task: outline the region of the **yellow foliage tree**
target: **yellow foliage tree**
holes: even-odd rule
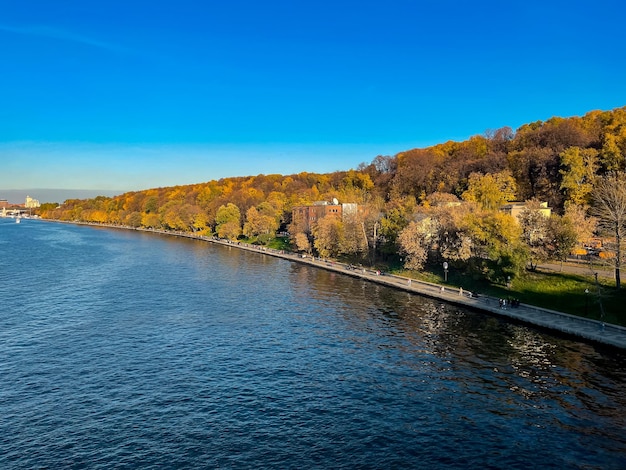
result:
[[[234,203],[229,203],[226,205],[222,205],[218,210],[216,216],[216,230],[219,237],[234,240],[241,234],[241,226],[240,222],[241,216],[239,208]]]
[[[464,200],[478,203],[484,210],[496,210],[504,203],[515,199],[516,191],[516,183],[510,172],[507,170],[499,173],[485,175],[478,173],[472,173],[469,178],[468,183],[468,189],[461,195]]]
[[[582,149],[579,147],[570,147],[564,151],[560,155],[562,169],[560,171],[562,176],[561,189],[565,191],[569,201],[575,204],[580,205],[588,203],[589,196],[593,188],[593,184],[595,180],[598,167],[598,151],[592,148]]]

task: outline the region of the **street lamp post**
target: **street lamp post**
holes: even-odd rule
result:
[[[444,276],[444,282],[447,282],[448,272],[448,266],[449,266],[447,262],[443,262]]]
[[[588,313],[588,300],[589,290],[587,287],[584,292],[585,292],[585,300],[586,298],[585,305],[585,314],[587,317]]]

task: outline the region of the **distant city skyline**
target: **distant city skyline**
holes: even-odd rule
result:
[[[4,90],[0,116],[0,191],[44,188],[118,192],[197,183],[225,177],[347,170],[376,157],[453,140],[460,141],[506,125],[514,129],[528,122],[580,115],[595,109],[608,110],[626,105],[626,47],[622,24],[626,6],[618,0],[495,2],[421,1],[417,0],[312,2],[236,0],[232,2],[119,0],[100,2],[25,0],[4,5],[0,22],[0,88]],[[47,198],[31,193],[44,203]]]
[[[87,199],[94,198],[98,196],[102,196],[111,197],[122,193],[121,191],[101,190],[56,189],[36,188],[29,188],[31,189],[21,190],[14,189],[6,190],[0,189],[0,200],[6,200],[12,204],[24,204],[28,196],[42,203],[52,202],[61,203],[69,199]]]

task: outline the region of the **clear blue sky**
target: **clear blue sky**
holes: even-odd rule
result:
[[[463,140],[491,129],[561,116],[581,115],[593,109],[607,110],[626,105],[626,8],[621,0],[572,1],[414,1],[182,0],[2,0],[0,14],[0,189],[55,188],[133,190],[206,181],[228,176],[345,170],[378,156],[452,140]]]

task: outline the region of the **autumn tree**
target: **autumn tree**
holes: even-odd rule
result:
[[[160,218],[158,213],[144,213],[141,217],[141,226],[148,228],[160,228],[161,226]]]
[[[603,140],[604,140],[600,154],[601,158],[601,162],[605,170],[610,171],[617,171],[624,170],[626,166],[625,157],[623,152],[618,143],[619,141],[619,137],[611,133],[606,133]],[[626,142],[626,127],[624,131],[624,139]]]
[[[554,194],[554,187],[560,166],[558,157],[549,149],[538,147],[524,147],[511,151],[507,156],[508,166],[514,177],[517,185],[517,195],[520,200],[525,200],[535,198],[549,202],[553,207],[560,197]]]
[[[276,218],[279,227],[287,221],[288,221],[290,214],[290,209],[291,209],[288,205],[288,201],[287,196],[283,193],[279,191],[271,191],[268,195],[265,201],[260,206],[267,204],[273,209],[272,213],[266,215],[271,215]]]
[[[524,268],[527,258],[527,249],[521,240],[521,229],[512,216],[498,211],[473,212],[466,216],[467,234],[471,239],[473,254],[469,268],[479,271],[492,281],[504,282],[508,276],[518,275]]]
[[[360,256],[367,252],[368,246],[368,241],[365,229],[365,223],[363,219],[356,214],[350,214],[345,216],[341,228],[342,235],[340,238],[340,246],[339,248],[342,254],[349,255],[355,255]]]
[[[149,214],[153,214],[158,212],[158,208],[159,204],[158,198],[153,195],[144,200],[143,207],[144,213]]]
[[[131,227],[136,228],[141,227],[142,219],[142,214],[137,211],[133,211],[135,212],[130,212],[126,217],[124,223],[125,221],[125,224]]]
[[[606,123],[602,133],[602,145],[600,153],[600,159],[603,169],[608,172],[615,171],[624,171],[626,168],[626,108],[619,108],[607,113],[603,113],[602,118]]]
[[[427,193],[431,193],[438,190],[434,177],[438,164],[443,158],[431,149],[415,149],[398,154],[397,159],[397,168],[393,183],[393,193],[398,197],[410,195],[417,197],[423,192]]]
[[[478,203],[483,209],[490,210],[496,210],[503,204],[508,201],[515,199],[516,189],[515,181],[508,170],[494,174],[488,174],[472,173],[469,178],[468,183],[468,187],[462,196],[464,200]]]
[[[576,243],[579,245],[583,245],[593,238],[597,228],[598,221],[595,217],[588,215],[588,206],[584,206],[573,204],[566,204],[565,209],[564,217],[567,222],[571,224],[576,233]]]
[[[219,237],[234,240],[241,234],[241,226],[240,222],[241,216],[239,208],[234,203],[229,203],[226,205],[222,205],[218,210],[216,216],[216,231]]]
[[[342,186],[348,190],[358,190],[366,192],[371,191],[374,187],[374,185],[369,175],[369,174],[354,170],[349,170],[345,175],[342,181]]]
[[[439,230],[439,238],[437,243],[439,256],[444,260],[459,263],[467,262],[473,255],[475,249],[473,240],[469,232],[468,220],[471,220],[471,214],[478,210],[476,205],[471,203],[463,203],[465,204],[439,206],[434,208],[434,213],[438,222]]]
[[[572,219],[566,215],[562,216],[552,214],[547,222],[546,241],[545,247],[547,255],[551,259],[557,260],[563,263],[575,247],[578,240],[578,236],[576,228]]]
[[[308,236],[304,233],[300,232],[295,235],[294,240],[295,246],[297,251],[301,252],[305,252],[309,254],[311,253],[312,247],[311,242]]]
[[[423,206],[428,207],[436,207],[457,206],[460,202],[458,198],[454,194],[446,193],[436,192],[426,196],[425,200],[423,202]]]
[[[246,213],[246,222],[244,223],[243,232],[247,237],[259,237],[261,242],[267,242],[275,233],[278,228],[278,221],[276,216],[276,212],[270,204],[263,202],[257,207],[250,207]]]
[[[209,230],[209,224],[210,222],[208,214],[198,206],[193,204],[187,204],[185,207],[189,218],[190,224],[190,229],[194,232],[200,232],[204,231]]]
[[[160,221],[163,226],[171,230],[182,231],[195,231],[204,228],[206,221],[206,217],[203,217],[203,213],[201,209],[194,205],[188,204],[181,200],[171,200],[164,205],[160,211]]]
[[[405,257],[404,264],[404,268],[412,270],[420,270],[426,262],[428,253],[427,246],[422,229],[419,223],[412,221],[406,228],[401,231],[398,237],[398,241],[400,248],[400,254]]]
[[[562,178],[560,188],[565,191],[568,200],[574,204],[581,205],[588,202],[588,198],[592,190],[598,167],[598,151],[592,148],[582,149],[579,147],[569,147],[560,154],[561,164],[562,168],[560,171]]]
[[[331,216],[327,216],[318,220],[312,229],[314,240],[314,246],[321,257],[334,257],[339,254],[343,236],[343,229],[341,220],[339,218]]]
[[[521,238],[524,243],[529,249],[529,265],[531,270],[535,270],[539,262],[548,259],[547,243],[548,239],[548,218],[543,214],[541,204],[537,199],[526,201],[525,207],[520,213],[518,219],[522,232]]]
[[[305,233],[310,234],[309,222],[307,219],[306,212],[297,210],[298,211],[292,211],[290,221],[287,225],[287,230],[292,237],[297,233]]]
[[[399,248],[397,241],[399,235],[402,230],[407,227],[417,206],[416,199],[412,196],[405,196],[407,197],[391,200],[384,214],[378,223],[374,228],[376,232],[374,243],[380,242],[380,252],[385,256],[397,253]]]
[[[623,173],[612,173],[599,180],[592,194],[592,206],[594,215],[598,218],[599,227],[612,237],[611,241],[608,245],[615,256],[611,259],[615,272],[616,289],[621,287],[620,270],[622,263],[624,238],[626,234],[626,175]]]
[[[422,268],[427,259],[429,251],[436,242],[439,229],[439,225],[437,220],[431,217],[425,216],[421,220],[410,222],[408,226],[399,233],[398,240],[400,247],[400,253],[405,256],[405,260],[404,264],[407,269],[418,270]]]
[[[243,234],[247,237],[252,237],[264,232],[264,229],[262,221],[262,217],[259,213],[255,206],[251,206],[246,212],[246,220],[243,226]]]
[[[487,130],[485,133],[485,137],[488,139],[490,151],[495,153],[502,154],[506,154],[509,149],[510,143],[515,136],[515,133],[512,128],[506,126],[499,129],[493,130]]]

